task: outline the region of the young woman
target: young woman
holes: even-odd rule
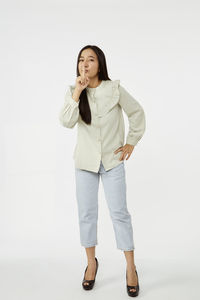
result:
[[[134,249],[133,232],[131,216],[127,209],[126,194],[126,179],[124,159],[128,160],[132,153],[135,146],[144,134],[145,128],[145,115],[142,106],[120,84],[120,80],[116,80],[112,81],[108,76],[105,56],[103,52],[99,47],[91,45],[87,45],[80,50],[77,61],[77,76],[75,85],[70,85],[66,93],[64,105],[60,112],[59,119],[62,125],[68,128],[72,128],[77,124],[78,128],[77,141],[73,156],[75,164],[76,194],[78,208],[80,235],[81,245],[85,247],[87,258],[87,264],[82,283],[83,288],[87,290],[93,288],[98,267],[98,261],[95,255],[95,247],[98,243],[97,238],[98,196],[99,178],[101,178],[114,229],[117,248],[124,251],[126,262],[126,287],[128,295],[133,296],[137,296],[139,292],[139,284],[136,267],[134,261]],[[122,108],[128,117],[129,123],[129,131],[124,146],[124,122]]]

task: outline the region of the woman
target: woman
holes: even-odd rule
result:
[[[98,195],[99,179],[100,175],[102,181],[106,198],[113,224],[116,240],[117,248],[124,251],[126,262],[126,287],[128,295],[133,296],[137,296],[139,292],[139,284],[136,267],[134,261],[134,251],[133,232],[130,213],[128,212],[126,200],[126,184],[124,159],[129,159],[135,146],[144,134],[145,128],[145,115],[142,107],[120,84],[119,80],[112,81],[108,76],[105,56],[102,50],[96,46],[91,45],[87,45],[80,50],[77,61],[77,76],[75,86],[70,85],[65,96],[65,102],[63,107],[60,112],[59,119],[62,125],[68,128],[73,128],[77,123],[78,127],[77,143],[73,155],[75,163],[76,193],[78,207],[80,236],[81,245],[85,247],[87,258],[87,264],[82,283],[83,288],[86,290],[92,289],[94,285],[99,262],[95,256],[95,247],[97,243]],[[129,122],[129,131],[124,146],[124,122],[122,108],[128,116]]]

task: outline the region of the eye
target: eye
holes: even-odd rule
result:
[[[79,61],[84,61],[81,59],[79,59]],[[90,61],[95,61],[92,59],[90,59]]]

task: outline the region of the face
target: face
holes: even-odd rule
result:
[[[86,71],[86,75],[91,79],[92,78],[98,77],[99,70],[99,66],[98,59],[96,54],[92,49],[88,48],[88,49],[83,50],[80,57],[79,58],[78,69],[79,67],[79,72],[81,75],[81,70],[83,67]]]

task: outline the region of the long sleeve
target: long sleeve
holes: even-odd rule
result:
[[[127,92],[125,88],[120,85],[119,86],[120,96],[119,103],[122,108],[125,112],[128,117],[129,123],[129,129],[128,134],[126,138],[126,144],[130,144],[135,146],[142,137],[145,131],[146,124],[145,115],[143,108],[136,99],[135,99]]]
[[[80,100],[77,102],[72,98],[72,89],[70,85],[65,95],[65,98],[64,105],[62,108],[59,113],[59,119],[61,124],[65,127],[69,128],[73,128],[77,122],[78,121],[79,113],[79,107],[78,107]]]

